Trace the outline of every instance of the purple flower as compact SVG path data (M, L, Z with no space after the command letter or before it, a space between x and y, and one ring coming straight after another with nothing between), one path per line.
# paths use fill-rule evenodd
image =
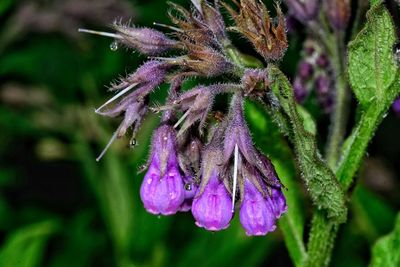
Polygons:
M393 110L397 116L400 116L400 97L399 97L393 102L392 107Z
M113 27L117 31L119 38L116 39L122 43L129 47L131 47L146 55L158 55L163 53L174 48L180 47L177 41L170 39L163 33L159 31L145 27L141 28L130 27L126 25L114 24Z
M304 79L308 79L312 76L314 71L313 68L312 64L309 63L305 61L302 61L299 65L298 70L299 76Z
M203 152L202 158L203 158L201 173L201 184L193 201L192 208L192 213L196 221L196 225L204 228L208 230L216 231L224 229L228 227L233 214L231 207L231 197L224 184L221 178L221 168L222 151L217 147L213 145L218 142L218 138L213 140L217 142L212 142Z
M145 93L149 94L149 90L152 90L163 82L168 70L172 66L170 66L164 62L156 60L151 60L146 62L142 65L133 73L128 76L128 77L121 79L119 83L114 83L110 89L112 91L126 88L134 84L143 87L148 90L141 89L142 93L142 97Z
M281 188L279 188L271 187L271 203L273 208L274 214L276 218L280 218L282 214L286 212L287 210L286 199L282 192Z
M329 21L333 29L340 30L345 30L347 27L350 19L351 13L351 5L350 0L327 0L326 3L326 13Z
M286 0L286 2L289 8L290 14L292 15L301 22L305 23L311 20L315 19L318 14L319 8L320 5L319 0Z
M305 100L308 94L308 90L306 86L300 77L296 77L293 84L294 95L297 102L299 103L303 103Z
M159 214L166 215L175 214L180 208L185 198L185 191L182 177L179 171L179 167L176 149L176 135L174 129L168 125L163 125L156 130L153 136L152 145L152 149L150 159L150 167L143 180L140 191L141 198L147 211L154 214Z
M193 215L196 220L196 225L212 231L216 231L224 229L228 227L233 214L231 208L231 198L222 181L219 180L218 173L214 171L205 187L203 192L199 192L197 196L193 199L192 210Z
M270 201L264 197L262 193L246 178L244 186L244 195L242 204L240 210L240 221L242 225L246 232L246 234L250 236L255 235L257 236L264 235L275 230L276 228L275 222L276 220L276 216L273 208Z

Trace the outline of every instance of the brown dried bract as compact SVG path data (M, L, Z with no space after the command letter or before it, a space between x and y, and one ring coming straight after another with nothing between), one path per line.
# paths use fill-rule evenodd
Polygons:
M233 1L239 8L241 12L237 12L231 7L225 3L223 4L235 21L236 27L233 28L243 34L253 45L258 53L263 56L265 60L277 60L281 58L288 46L286 34L286 25L284 17L280 7L276 4L277 18L277 22L274 23L268 13L266 6L260 0L241 0L239 3L234 0Z

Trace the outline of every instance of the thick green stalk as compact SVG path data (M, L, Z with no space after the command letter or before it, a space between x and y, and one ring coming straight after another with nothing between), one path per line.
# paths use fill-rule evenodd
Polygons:
M336 173L339 180L345 190L349 188L366 152L366 149L378 126L384 117L387 111L387 108L382 109L380 105L370 105L365 113L363 113L357 126L346 142L343 149L342 159L339 163Z
M338 232L339 224L328 219L326 215L323 211L316 210L313 216L312 222L312 227L310 232L310 236L307 248L308 250L308 257L305 262L304 266L311 267L316 267L327 266L329 263L334 245L334 241Z

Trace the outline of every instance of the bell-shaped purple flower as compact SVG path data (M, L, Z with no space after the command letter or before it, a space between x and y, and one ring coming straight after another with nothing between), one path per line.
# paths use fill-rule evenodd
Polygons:
M271 189L271 199L270 197L271 202L275 217L278 218L280 218L282 214L286 212L287 210L286 199L282 192L281 188L277 188L273 187Z
M176 149L176 134L173 128L168 125L163 125L156 130L153 136L150 163L150 167L143 180L140 191L141 198L147 211L154 214L170 215L176 213L180 208L185 198L185 191L182 177L179 171L179 167Z
M219 180L218 173L214 172L211 176L207 184L202 192L194 198L192 206L192 211L193 215L196 220L196 225L212 231L216 231L224 229L228 227L233 215L231 208L231 198L222 181Z
M263 194L246 178L244 186L244 192L243 201L240 210L240 221L242 225L246 232L246 234L250 236L255 235L257 236L264 235L275 230L276 228L275 222L276 218L273 207L268 199L264 198Z
M192 208L192 213L196 221L196 225L203 227L208 230L216 231L224 229L228 227L233 215L231 207L231 197L223 182L220 178L221 172L222 151L217 147L213 145L208 145L204 151L202 156L203 160L201 170L201 179L202 181L193 201Z

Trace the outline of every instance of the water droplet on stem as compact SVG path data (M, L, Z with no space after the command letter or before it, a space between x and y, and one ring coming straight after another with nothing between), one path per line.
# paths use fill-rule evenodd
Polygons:
M115 51L118 50L119 46L118 41L113 41L110 45L110 47L111 51Z

